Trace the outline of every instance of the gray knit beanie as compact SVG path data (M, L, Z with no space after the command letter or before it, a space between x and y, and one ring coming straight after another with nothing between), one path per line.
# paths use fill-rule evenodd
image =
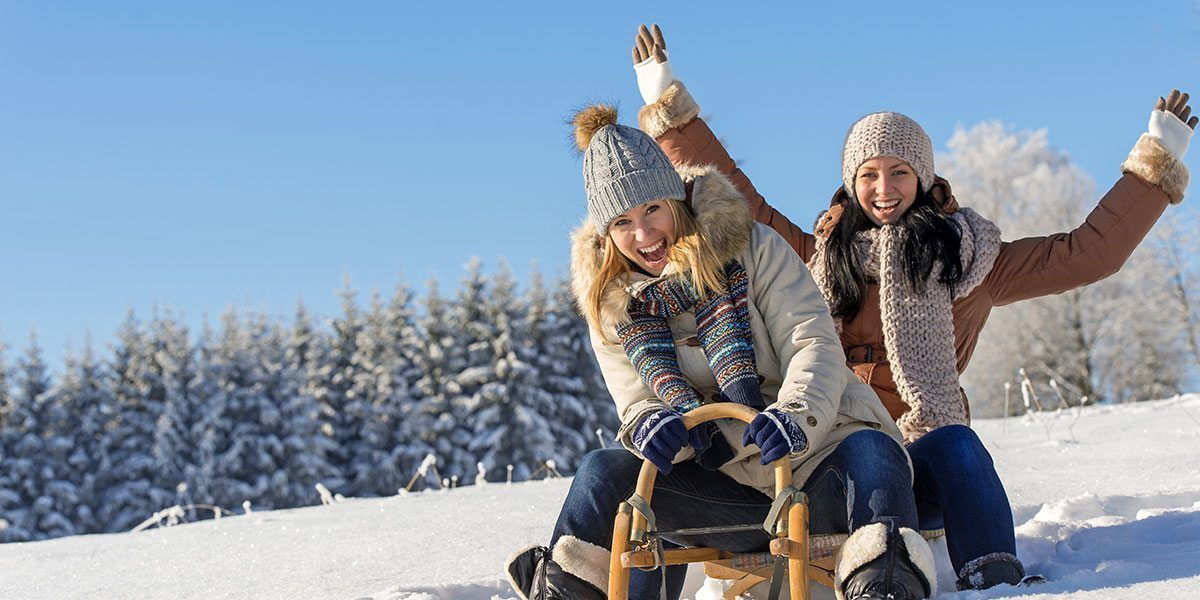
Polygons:
M858 169L864 162L880 156L892 156L905 161L914 168L924 191L929 192L934 181L934 155L931 141L920 125L905 115L893 112L878 112L864 116L852 125L846 136L842 157L843 181L846 191L855 198L854 178Z
M617 114L614 108L602 104L583 109L574 119L576 143L584 153L584 179L587 196L589 218L602 236L614 218L636 206L656 200L685 200L686 192L681 178L655 140L640 130L617 124Z

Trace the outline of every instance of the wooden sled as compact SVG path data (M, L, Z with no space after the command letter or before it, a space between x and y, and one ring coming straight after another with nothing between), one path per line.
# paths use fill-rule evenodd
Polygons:
M808 535L809 512L806 495L790 486L792 477L789 458L785 456L771 464L775 477L776 499L773 509L775 537L770 543L769 552L735 553L713 548L662 549L643 512L648 510L658 470L649 460L643 462L633 498L621 504L614 526L610 567L608 598L612 600L627 600L630 574L632 568L648 569L663 565L678 565L702 562L707 577L734 581L723 596L731 600L770 578L777 558L786 560L790 600L809 600L809 579L832 588L836 553L847 538L848 534ZM704 405L683 415L684 426L689 429L710 420L732 418L749 423L759 412L741 404L726 402ZM943 530L921 531L926 540L942 536Z

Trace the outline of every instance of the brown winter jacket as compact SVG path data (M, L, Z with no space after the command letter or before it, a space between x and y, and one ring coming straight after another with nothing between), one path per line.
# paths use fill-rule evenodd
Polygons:
M1144 134L1122 166L1123 175L1078 228L1070 232L1004 242L990 273L974 291L953 303L957 371L961 374L967 366L992 308L1031 298L1060 293L1098 281L1118 271L1170 203L1180 202L1189 179L1186 167L1168 153L1157 139ZM805 262L812 260L816 239L767 203L699 115L699 107L680 81L675 81L657 101L644 107L638 115L641 128L655 138L674 164L712 164L728 177L749 202L754 219L778 231ZM894 419L909 409L901 400L885 352L877 283L868 285L863 306L855 318L843 324L841 340L850 368L876 391ZM841 211L827 211L816 224L816 235L828 235ZM950 186L939 180L948 196ZM963 393L963 401L969 415L969 405Z

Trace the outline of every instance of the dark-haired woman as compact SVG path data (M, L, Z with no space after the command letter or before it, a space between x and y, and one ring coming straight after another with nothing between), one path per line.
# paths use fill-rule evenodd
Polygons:
M641 128L655 138L674 164L712 164L729 177L748 200L755 219L778 231L809 266L834 317L850 368L879 395L902 430L914 467L914 488L922 529L944 527L959 590L1020 583L1026 574L1016 555L1012 511L989 454L969 426L969 407L957 377L967 366L991 308L1091 284L1119 270L1168 205L1181 202L1189 175L1181 160L1198 119L1190 116L1187 95L1176 92L1158 101L1148 128L1122 166L1122 176L1081 226L1069 232L1002 243L998 228L978 213L957 205L947 182L935 176L931 141L918 124L899 113L875 113L858 120L848 131L842 155L842 185L810 235L766 203L698 114L700 109L681 82L671 76L661 32L642 27L635 39L634 58L640 89L647 104L639 114Z

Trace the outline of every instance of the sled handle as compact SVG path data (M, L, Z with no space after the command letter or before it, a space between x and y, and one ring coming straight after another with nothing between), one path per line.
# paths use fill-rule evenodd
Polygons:
M683 424L689 430L700 424L713 420L727 418L736 419L749 424L760 412L750 407L732 402L720 402L701 406L682 415ZM651 461L645 460L641 466L635 492L649 505L658 471ZM775 479L775 486L777 495L791 485L792 476L789 457L785 455L772 463ZM646 520L640 512L634 511L632 522L632 532L644 534L647 528Z

